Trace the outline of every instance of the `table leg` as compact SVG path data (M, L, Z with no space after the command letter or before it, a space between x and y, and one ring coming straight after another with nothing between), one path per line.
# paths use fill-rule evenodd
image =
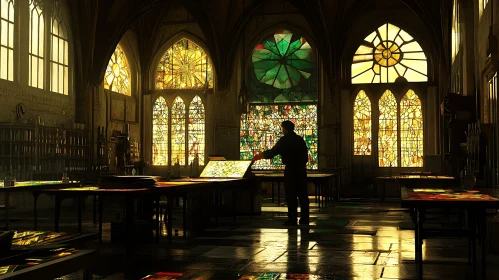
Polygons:
M56 196L55 201L55 232L59 232L60 212L61 204L62 198L61 198L58 196Z
M214 189L215 195L215 226L217 226L218 228L219 222L219 206L221 198L220 197L220 192L218 188L216 188Z
M160 213L160 197L159 195L156 199L156 221L155 219L156 227L156 244L159 244L160 236Z
M125 238L126 258L127 259L129 259L131 243L132 232L133 224L133 206L134 199L128 196L126 197L126 201L125 226L126 230L125 234L126 234Z
M277 182L277 185L278 189L277 187L278 195L278 206L280 206L280 197L281 199L280 191L281 187L280 182Z
M96 213L97 211L97 199L95 194L93 197L93 223L94 225L97 224L97 217L96 219L97 213Z
M99 229L98 230L99 244L102 243L102 236L103 228L102 230L103 220L103 204L104 200L103 196L99 196L98 199L98 204L99 220L98 225Z
M482 279L487 279L487 263L486 259L487 249L486 243L487 237L487 220L485 211L481 210L483 211L479 211L477 216L480 220L480 224L481 234L480 234L482 254Z
M37 228L37 201L39 197L40 193L38 192L33 192L34 206L34 229L36 232Z
M236 207L237 209L236 205L237 193L234 189L232 192L232 198L233 202L232 200L233 214L233 221L236 222L237 215L236 214Z
M317 203L318 205L319 201L319 189L317 184L315 183L314 182L315 192L315 203Z
M272 189L271 194L272 192L272 203L276 202L275 201L274 196L274 182L271 182Z
M476 214L473 210L469 209L468 208L469 224L469 232L471 240L472 259L473 275L473 279L476 279L477 261L477 251L476 236L477 226L475 218L475 214Z
M168 217L168 225L167 229L168 235L168 240L170 244L172 241L172 234L173 236L172 230L173 232L172 228L173 216L172 218L173 212L173 196L169 195L167 199L168 201L167 205Z
M5 192L5 199L6 217L6 224L5 222L6 230L10 229L9 228L9 226L10 214L9 216L10 208L10 197L9 199L10 193L8 192L9 191Z
M416 257L416 263L419 279L423 279L423 257L422 252L423 238L423 234L422 230L423 228L423 224L422 209L415 209L416 213L415 212L416 218L416 224L415 233L416 237L415 244L416 253L415 251Z
M77 201L78 199L78 233L81 233L82 231L82 196L78 196Z
M185 195L182 197L183 201L183 238L185 239L187 236L187 195Z

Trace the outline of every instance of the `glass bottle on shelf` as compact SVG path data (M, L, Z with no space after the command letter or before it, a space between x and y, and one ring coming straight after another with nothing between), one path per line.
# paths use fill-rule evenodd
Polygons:
M15 186L15 178L16 177L12 176L12 173L11 170L5 178L4 181L4 187L11 187Z

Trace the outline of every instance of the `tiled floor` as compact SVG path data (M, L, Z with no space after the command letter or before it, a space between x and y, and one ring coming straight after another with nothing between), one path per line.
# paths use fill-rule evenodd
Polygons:
M187 239L183 239L181 229L170 245L164 237L159 245L149 242L134 245L131 259L126 261L124 251L119 244L110 243L109 223L105 224L104 244L100 246L100 256L93 267L94 279L139 279L148 275L153 279L417 279L414 257L414 234L408 212L397 207L396 203L380 205L376 203L344 201L324 209L312 208L310 230L280 226L285 220L286 208L264 203L263 215L255 217L239 217L235 224L231 218L223 219L218 227L195 233L189 233ZM468 242L465 238L427 239L423 248L425 263L424 268L425 274L424 279L472 279L472 270L468 262ZM456 226L452 213L435 212L428 215L428 225L433 227ZM488 279L499 279L499 256L488 254ZM74 231L76 214L68 209L63 214L61 231ZM42 214L40 223L43 230L52 230L51 213ZM11 224L16 229L30 228L32 220L21 220ZM96 230L91 220L91 212L87 212L84 226L86 231ZM117 212L109 210L104 221L115 218ZM62 279L79 279L79 274L73 274ZM181 228L181 221L175 220L174 228ZM154 278L155 272L161 272Z

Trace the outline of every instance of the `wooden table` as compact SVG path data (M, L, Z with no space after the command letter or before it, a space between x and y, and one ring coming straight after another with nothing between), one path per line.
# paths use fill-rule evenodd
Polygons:
M9 225L9 212L10 204L9 199L12 192L30 191L32 193L34 200L34 207L33 211L34 215L34 230L38 229L37 228L37 201L41 193L46 189L55 189L73 187L79 186L79 183L64 183L61 181L34 181L16 182L14 187L3 187L3 180L0 184L0 193L5 193L5 206L6 212L5 219L6 217L5 227L8 231Z
M380 198L381 202L384 202L386 197L386 182L390 181L398 183L399 187L419 188L423 188L435 185L450 187L457 187L459 183L457 178L448 176L426 175L397 175L393 176L380 176L375 179L377 193L380 186L381 187Z
M482 278L486 280L486 220L485 209L499 209L499 200L497 190L485 189L479 191L475 190L469 191L464 190L432 189L414 189L402 187L401 192L401 207L412 209L411 212L415 226L415 261L416 261L419 279L423 279L423 271L422 244L425 237L436 236L442 236L443 230L433 230L423 228L424 218L426 209L431 208L452 208L465 209L468 214L470 223L468 229L465 233L470 240L472 252L473 275L476 276L477 265L476 256L476 238L478 238L482 247Z
M44 280L45 279L50 280L61 277L76 271L84 270L83 279L91 279L92 276L89 269L90 265L94 263L97 257L97 251L93 250L82 250L66 249L60 248L62 250L50 252L50 254L44 254L40 257L40 251L35 251L29 256L24 256L16 260L12 260L13 264L3 266L0 270L0 280L6 279L13 280L36 279Z
M340 196L340 186L339 177L337 174L321 173L317 173L307 172L307 181L314 184L316 192L316 203L318 203L320 207L327 206L329 202L333 201L333 186L335 186L336 193L334 196L339 202ZM272 201L274 204L274 183L277 183L277 202L280 206L280 198L281 200L280 189L281 183L284 183L284 172L253 171L253 174L256 179L262 182L268 182L272 184Z

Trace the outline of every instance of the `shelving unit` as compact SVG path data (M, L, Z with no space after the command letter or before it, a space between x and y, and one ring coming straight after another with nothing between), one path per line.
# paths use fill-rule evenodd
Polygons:
M33 125L7 124L0 124L0 178L3 178L10 170L18 181L33 180L57 180L61 178L63 172L67 172L71 179L79 179L83 178L89 165L88 156L89 150L88 131L43 126Z

